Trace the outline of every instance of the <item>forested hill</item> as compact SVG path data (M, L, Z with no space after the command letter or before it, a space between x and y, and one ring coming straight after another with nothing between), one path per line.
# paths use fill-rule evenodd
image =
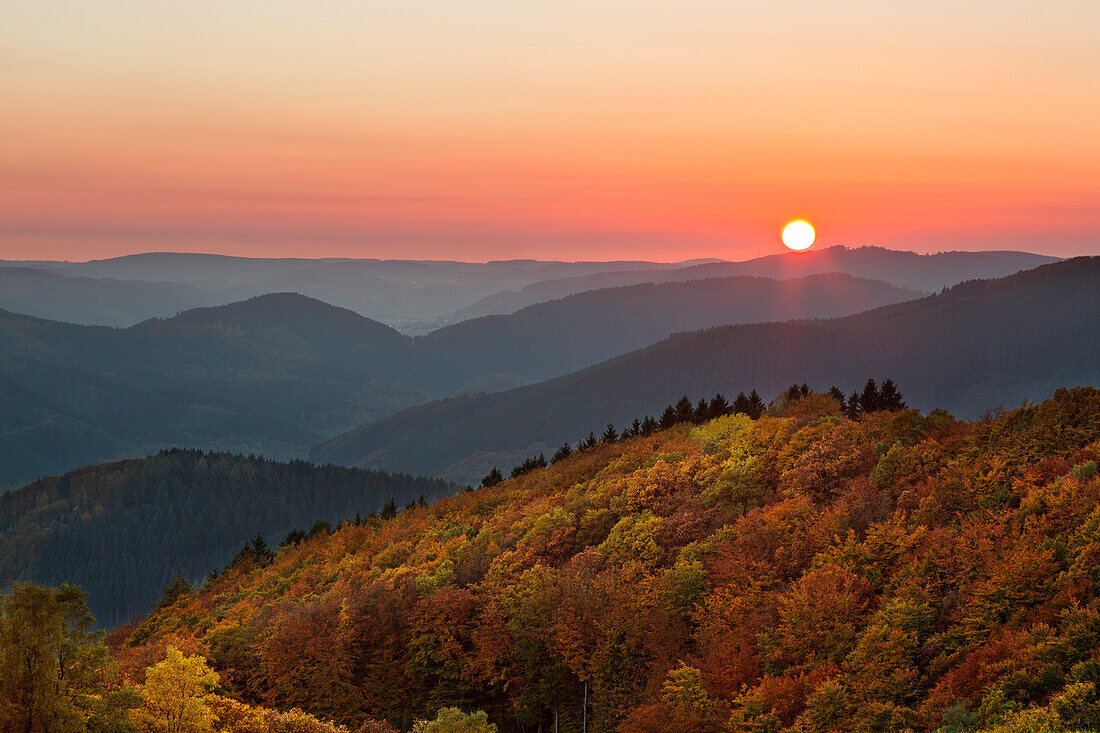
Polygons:
M755 388L768 398L793 383L807 382L819 390L835 384L847 392L862 385L868 376L893 378L912 405L927 409L940 406L966 416L1040 397L1061 385L1100 384L1100 319L1091 316L1100 312L1100 258L1075 258L997 280L967 282L941 294L828 321L741 325L681 334L653 346L554 380L496 394L448 400L418 406L340 436L312 451L313 459L450 476L462 482L478 479L496 463L510 466L518 455L551 452L564 440L575 441L612 421L621 427L633 418L654 414L684 393L692 395L734 394Z
M31 580L50 585L75 584L86 588L91 609L102 623L118 623L146 611L175 573L196 582L228 563L241 548L260 532L273 549L291 528L310 529L318 519L336 523L382 509L391 500L402 506L419 498L434 499L458 490L443 481L332 466L319 467L304 462L278 463L255 457L174 449L150 457L83 468L58 477L48 477L0 496L0 589L14 581Z
M600 289L534 305L509 315L478 318L444 328L415 340L421 369L436 384L454 390L477 375L512 373L531 381L553 378L651 344L677 332L730 324L835 317L920 297L920 293L880 282L835 273L783 280L755 277L733 277Z
M142 623L115 636L122 668L137 676L171 644L209 658L233 697L274 707L295 707L357 727L367 715L402 724L448 705L485 710L501 732L579 730L584 715L591 733L798 731L1065 731L1098 729L1100 659L1100 391L1060 389L1051 400L977 422L960 422L943 412L876 412L853 421L839 417L836 402L816 393L754 421L738 414L593 448L509 481L282 548L272 564L241 562L193 592L172 596Z
M967 280L996 278L1057 261L1054 257L1014 251L917 253L870 246L851 248L839 245L805 252L788 252L760 257L740 262L714 262L673 269L597 273L532 283L518 291L497 293L459 310L451 318L451 322L485 315L511 313L529 305L595 289L629 285L743 276L789 279L824 273L845 273L856 277L887 282L898 287L932 293Z
M175 446L260 453L279 460L305 457L311 447L347 430L425 401L466 391L511 387L569 372L667 337L674 330L728 323L849 313L914 297L914 293L880 283L838 275L782 281L749 278L621 289L577 296L506 317L483 319L417 339L352 312L298 294L277 293L223 306L195 309L167 319L152 319L126 329L78 326L0 312L0 491L45 474Z

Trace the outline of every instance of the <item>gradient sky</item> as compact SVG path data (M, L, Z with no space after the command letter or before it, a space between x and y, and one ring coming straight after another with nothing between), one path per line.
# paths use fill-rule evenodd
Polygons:
M4 0L0 7L0 259L86 259L152 250L219 252L255 256L335 256L479 260L507 258L677 260L704 256L738 259L780 251L780 226L791 218L806 217L818 227L818 246L873 244L925 251L952 249L1023 249L1060 255L1100 254L1100 7L1096 0L932 0L619 1L425 0Z

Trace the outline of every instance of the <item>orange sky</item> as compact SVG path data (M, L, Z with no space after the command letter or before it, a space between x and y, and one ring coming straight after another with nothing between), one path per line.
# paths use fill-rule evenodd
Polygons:
M817 0L634 2L377 2L370 0L190 2L9 0L0 7L0 259L88 259L149 250L202 251L261 256L333 256L459 259L737 259L778 251L780 226L790 218L807 218L818 227L818 246L874 244L912 249L1023 249L1062 255L1100 253L1100 4L1092 0L970 2Z

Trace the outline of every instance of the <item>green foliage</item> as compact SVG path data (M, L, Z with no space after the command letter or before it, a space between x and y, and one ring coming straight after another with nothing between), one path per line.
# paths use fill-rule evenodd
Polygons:
M384 498L414 499L423 494L434 498L454 492L456 487L443 481L332 466L319 467L300 461L280 463L254 457L176 449L146 458L84 468L59 477L46 478L0 496L0 587L15 581L34 581L48 585L73 584L87 589L89 606L100 621L119 624L145 611L170 583L176 589L161 602L173 603L189 584L228 564L237 552L238 560L265 564L274 557L262 536L281 537L296 526L308 525L319 517L346 518L360 510L381 508Z
M497 726L488 722L486 713L482 711L466 714L457 708L449 707L440 709L436 717L432 720L419 720L412 728L412 733L497 733Z
M111 689L114 667L99 634L92 631L94 621L79 590L70 586L53 589L30 584L17 584L5 595L0 595L0 731L28 731L46 733L63 733L85 731L85 722L91 719L93 730L126 730L126 725L119 715L134 702L129 690Z

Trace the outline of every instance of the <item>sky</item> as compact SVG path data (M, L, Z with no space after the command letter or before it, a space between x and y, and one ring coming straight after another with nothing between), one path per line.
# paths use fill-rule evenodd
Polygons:
M1100 6L1096 0L815 0L628 2L613 0L390 0L5 0L0 5L0 259L93 259L146 251L214 252L250 256L316 256L447 259L741 259L781 251L780 231L785 221L804 217L817 227L817 247L875 245L919 251L1017 249L1066 256L1100 253Z

